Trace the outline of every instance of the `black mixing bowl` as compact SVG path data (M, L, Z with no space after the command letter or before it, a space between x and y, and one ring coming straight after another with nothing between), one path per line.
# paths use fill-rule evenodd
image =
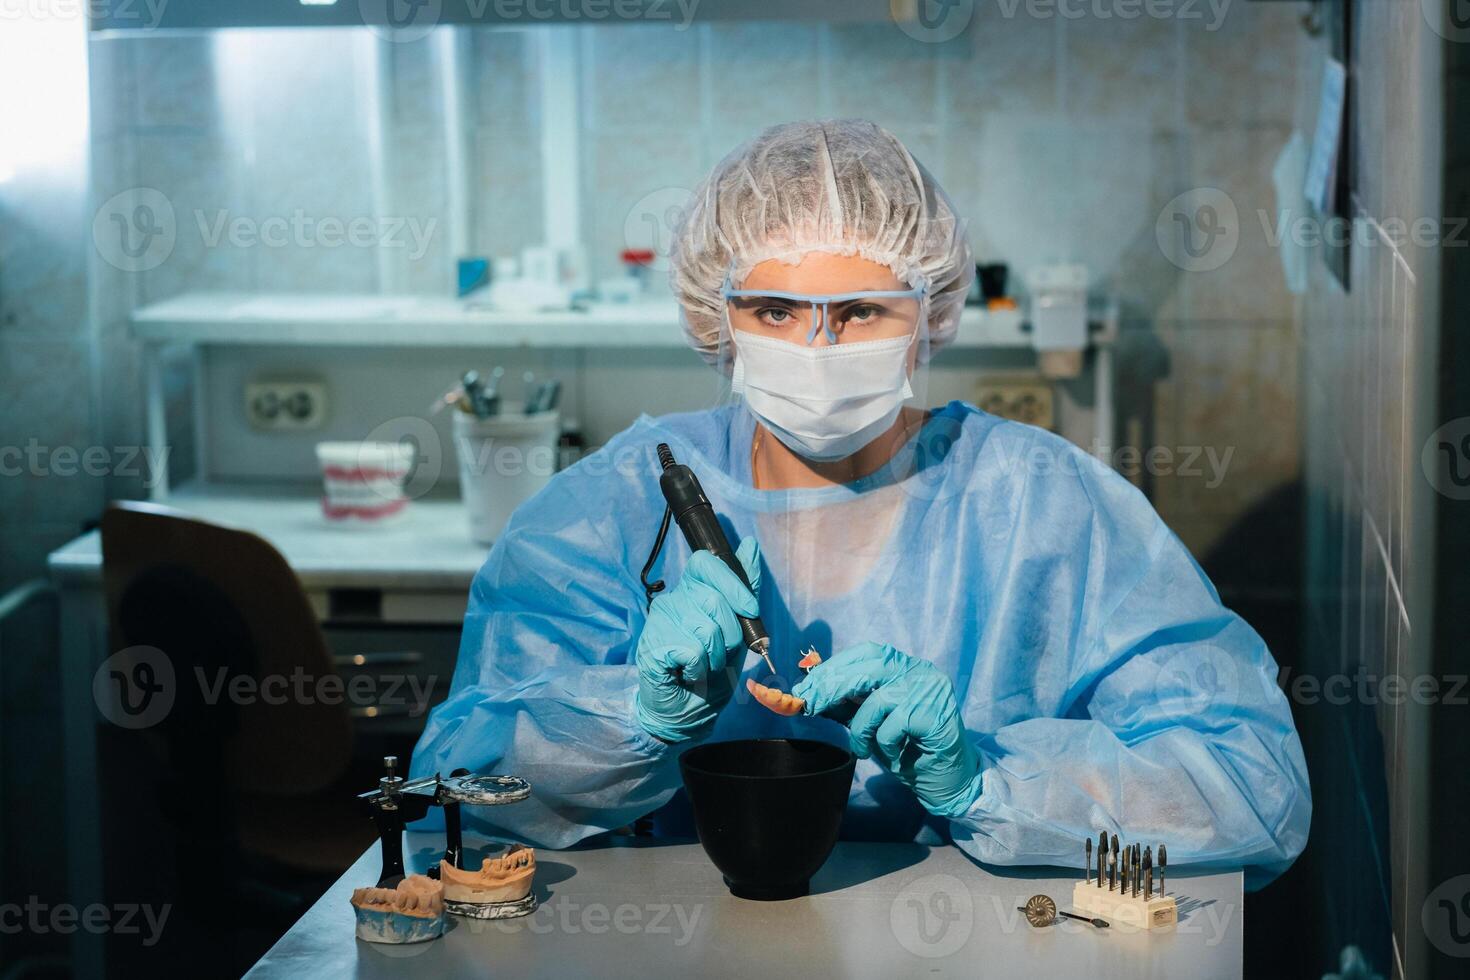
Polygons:
M700 842L735 896L768 901L806 895L811 877L827 859L836 841L848 799L856 758L850 751L823 742L791 739L721 741L693 748L679 758L683 780L690 799Z

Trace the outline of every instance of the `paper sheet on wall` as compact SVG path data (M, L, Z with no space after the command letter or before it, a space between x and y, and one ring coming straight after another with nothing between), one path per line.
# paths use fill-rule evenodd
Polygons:
M1294 130L1273 165L1272 178L1276 208L1276 226L1271 232L1280 255L1285 283L1292 294L1303 294L1307 286L1309 252L1297 230L1305 217L1303 199L1298 190L1304 186L1304 177L1307 167L1307 152L1306 141L1300 132Z
M1317 122L1304 185L1304 195L1319 214L1326 214L1333 203L1331 196L1338 159L1345 94L1346 73L1344 65L1339 61L1330 58L1325 61Z

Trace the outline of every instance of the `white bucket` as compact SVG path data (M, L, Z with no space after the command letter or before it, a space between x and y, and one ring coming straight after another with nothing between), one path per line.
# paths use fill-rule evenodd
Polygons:
M321 502L324 515L328 520L352 523L376 523L401 512L407 505L404 484L413 460L413 447L403 443L339 441L317 443L316 453L322 473L325 492Z
M499 536L514 509L543 488L555 472L560 425L559 412L545 412L527 416L517 412L480 419L461 410L453 412L453 436L459 467L461 495L469 521L471 536L477 543L490 544Z

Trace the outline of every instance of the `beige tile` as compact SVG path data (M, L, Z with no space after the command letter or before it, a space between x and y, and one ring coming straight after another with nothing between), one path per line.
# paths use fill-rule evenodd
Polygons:
M478 206L476 235L479 249L483 255L494 257L517 255L521 249L544 241L543 192L539 150L539 132L498 126L491 129L482 129L477 137L475 184Z
M1219 268L1189 272L1188 279L1190 315L1200 320L1255 321L1291 320L1295 305L1285 285L1279 251L1272 239L1279 233L1276 198L1270 175L1275 160L1289 133L1281 126L1244 129L1206 127L1193 132L1190 169L1192 186L1218 189L1228 195L1236 210L1239 232L1235 250Z
M947 67L959 50L954 44L928 44L914 40L888 21L879 23L828 27L824 46L831 112L834 116L866 118L895 132L921 121L933 119L937 104L938 78L942 63Z
M540 117L540 64L536 32L477 30L472 32L473 77L476 82L478 120L482 125L520 127L537 125Z
M818 26L790 22L775 29L768 23L719 22L709 26L709 82L712 122L754 134L765 127L779 122L822 117Z
M596 133L619 131L621 127L659 128L687 132L692 121L701 118L701 101L698 30L676 31L666 25L601 26L590 33L590 58L585 63L591 75L583 90L590 95L589 127Z
M214 52L214 35L203 33L192 35L160 35L143 32L144 37L130 39L135 63L136 106L134 116L137 125L148 127L178 127L205 128L215 125L218 117Z
M1300 25L1301 9L1291 4L1232 3L1218 19L1203 3L1200 18L1181 20L1185 39L1185 98L1188 120L1195 125L1289 125L1293 118L1298 81L1297 38L1302 32Z
M1101 115L1153 126L1170 125L1178 120L1179 82L1179 60L1175 21L1144 16L1132 20L1086 16L1064 22L1065 108L1078 121Z
M625 128L614 134L589 137L586 195L589 260L595 276L621 275L620 252L626 248L653 248L660 257L657 264L661 276L675 228L694 186L704 177L703 144L697 134Z
M948 127L963 127L981 123L987 113L997 111L1018 112L1051 112L1057 109L1057 78L1058 52L1061 41L1061 19L1028 17L1024 3L1019 3L1007 13L1008 6L995 2L977 2L970 26L957 41L960 46L956 55L940 61L942 102Z
M159 191L170 202L175 232L174 249L160 265L140 275L143 302L154 302L186 291L244 289L251 285L253 257L233 244L227 230L230 219L248 216L248 196L236 159L209 133L177 132L144 132L137 137L138 185Z

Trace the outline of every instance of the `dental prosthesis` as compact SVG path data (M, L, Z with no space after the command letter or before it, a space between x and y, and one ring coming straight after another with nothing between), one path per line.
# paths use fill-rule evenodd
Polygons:
M746 687L759 703L778 715L793 716L801 713L805 706L805 700L782 692L778 689L760 684L751 679L747 679ZM797 665L808 673L822 662L822 658L815 648L809 648Z
M485 859L478 871L455 867L448 861L441 861L438 873L444 887L445 906L451 913L479 919L499 919L527 914L536 908L536 898L531 889L536 868L535 851L517 843L498 857Z
M442 935L445 925L445 889L442 883L423 875L414 874L406 877L395 888L365 887L354 889L350 900L355 912L357 937L368 942L395 944L415 943L434 939Z
M748 690L758 702L776 714L786 716L794 716L801 713L805 706L804 700L782 692L777 689L759 684L748 678L746 684Z

